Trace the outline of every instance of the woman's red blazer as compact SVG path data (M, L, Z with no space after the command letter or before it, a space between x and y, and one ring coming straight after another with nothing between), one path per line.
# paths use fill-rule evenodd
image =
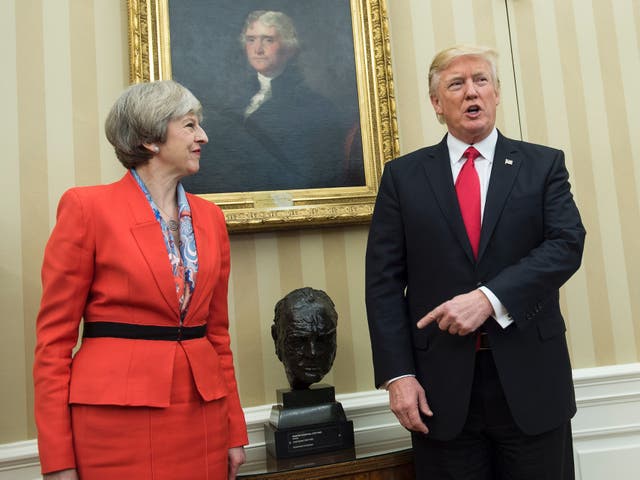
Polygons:
M108 185L72 188L65 193L59 202L56 225L46 246L42 270L43 294L37 322L37 341L34 366L35 408L41 464L46 472L75 466L69 404L111 405L165 407L169 405L176 342L109 338L86 338L72 360L72 351L78 339L80 322L109 321L144 325L179 326L180 316L174 281L162 233L145 196L131 174L127 173L120 181ZM208 401L226 396L229 414L230 447L248 444L244 418L237 390L228 330L227 294L230 265L229 243L223 214L217 206L196 196L188 195L199 259L196 283L184 326L208 325L206 337L181 342L189 361L197 389L204 400Z

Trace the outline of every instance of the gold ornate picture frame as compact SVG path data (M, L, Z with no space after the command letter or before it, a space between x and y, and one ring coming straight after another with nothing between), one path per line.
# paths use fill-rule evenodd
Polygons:
M341 49L343 61L352 61L354 102L357 128L351 130L351 141L355 132L359 154L356 158L360 163L361 180L355 184L288 189L279 187L278 175L288 173L286 168L272 172L275 177L273 189L256 189L253 185L224 192L194 192L220 206L224 211L229 231L236 232L295 227L364 223L370 219L384 163L398 155L399 150L388 27L385 0L318 0L314 2L300 2L296 0L282 0L276 3L287 14L287 7L302 8L296 4L318 4L325 11L335 10L326 22L310 17L313 28L297 28L299 37L315 29L318 38L334 39L335 19L350 23L351 30L348 48ZM210 138L221 129L209 130L206 121L210 111L203 99L208 93L189 78L190 72L209 69L211 78L230 69L220 62L207 62L205 52L208 48L199 44L181 47L176 30L180 24L170 18L170 11L179 20L181 11L175 9L189 8L189 2L181 0L170 6L170 0L128 0L130 64L130 79L132 83L173 78L191 89L203 103L206 129L211 141L203 150L203 165L205 151L218 152L218 143ZM242 12L242 19L251 9L251 2L233 2L226 0L192 0L193 5L184 17L220 19L234 7L237 18ZM235 35L225 34L224 38L209 40L212 49L243 52L239 44L241 21ZM184 59L190 62L204 62L192 70L183 68L179 78L172 70L172 63L177 64ZM216 161L234 162L235 155L221 155ZM303 46L311 50L314 46L309 39ZM253 1L257 9L265 2ZM333 67L318 66L331 73ZM183 30L191 29L191 24L186 22ZM211 36L209 29L200 30ZM200 40L201 36L198 32L194 38ZM333 159L326 158L327 166Z

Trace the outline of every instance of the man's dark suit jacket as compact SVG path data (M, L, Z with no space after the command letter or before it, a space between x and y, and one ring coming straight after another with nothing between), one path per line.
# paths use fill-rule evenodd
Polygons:
M433 439L450 440L461 431L467 415L475 361L475 335L459 336L442 332L434 322L420 331L415 325L420 318L443 302L484 285L491 290L508 310L514 322L504 330L492 317L485 322L500 380L515 422L526 434L533 435L550 430L569 420L576 411L571 369L565 335L566 328L559 306L559 289L579 267L583 250L585 231L571 193L563 152L551 148L509 139L499 134L490 179L483 218L478 260L474 260L457 201L446 140L387 163L383 174L370 228L366 258L366 302L372 345L376 386L403 374L414 374L423 387L434 416L425 420Z

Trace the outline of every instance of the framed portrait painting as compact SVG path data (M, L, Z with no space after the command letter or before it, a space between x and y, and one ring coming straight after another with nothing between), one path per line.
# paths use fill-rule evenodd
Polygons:
M128 0L130 59L130 75L132 83L172 78L190 89L203 105L203 126L210 141L202 150L199 173L181 180L186 190L218 204L223 209L230 231L239 231L366 222L370 219L384 163L397 155L399 151L385 0Z

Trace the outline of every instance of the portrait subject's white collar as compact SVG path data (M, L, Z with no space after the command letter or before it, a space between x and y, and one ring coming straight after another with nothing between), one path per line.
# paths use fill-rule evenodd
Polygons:
M270 90L270 88L271 82L273 78L265 76L260 73L257 73L257 77L260 85L260 91L265 91Z

